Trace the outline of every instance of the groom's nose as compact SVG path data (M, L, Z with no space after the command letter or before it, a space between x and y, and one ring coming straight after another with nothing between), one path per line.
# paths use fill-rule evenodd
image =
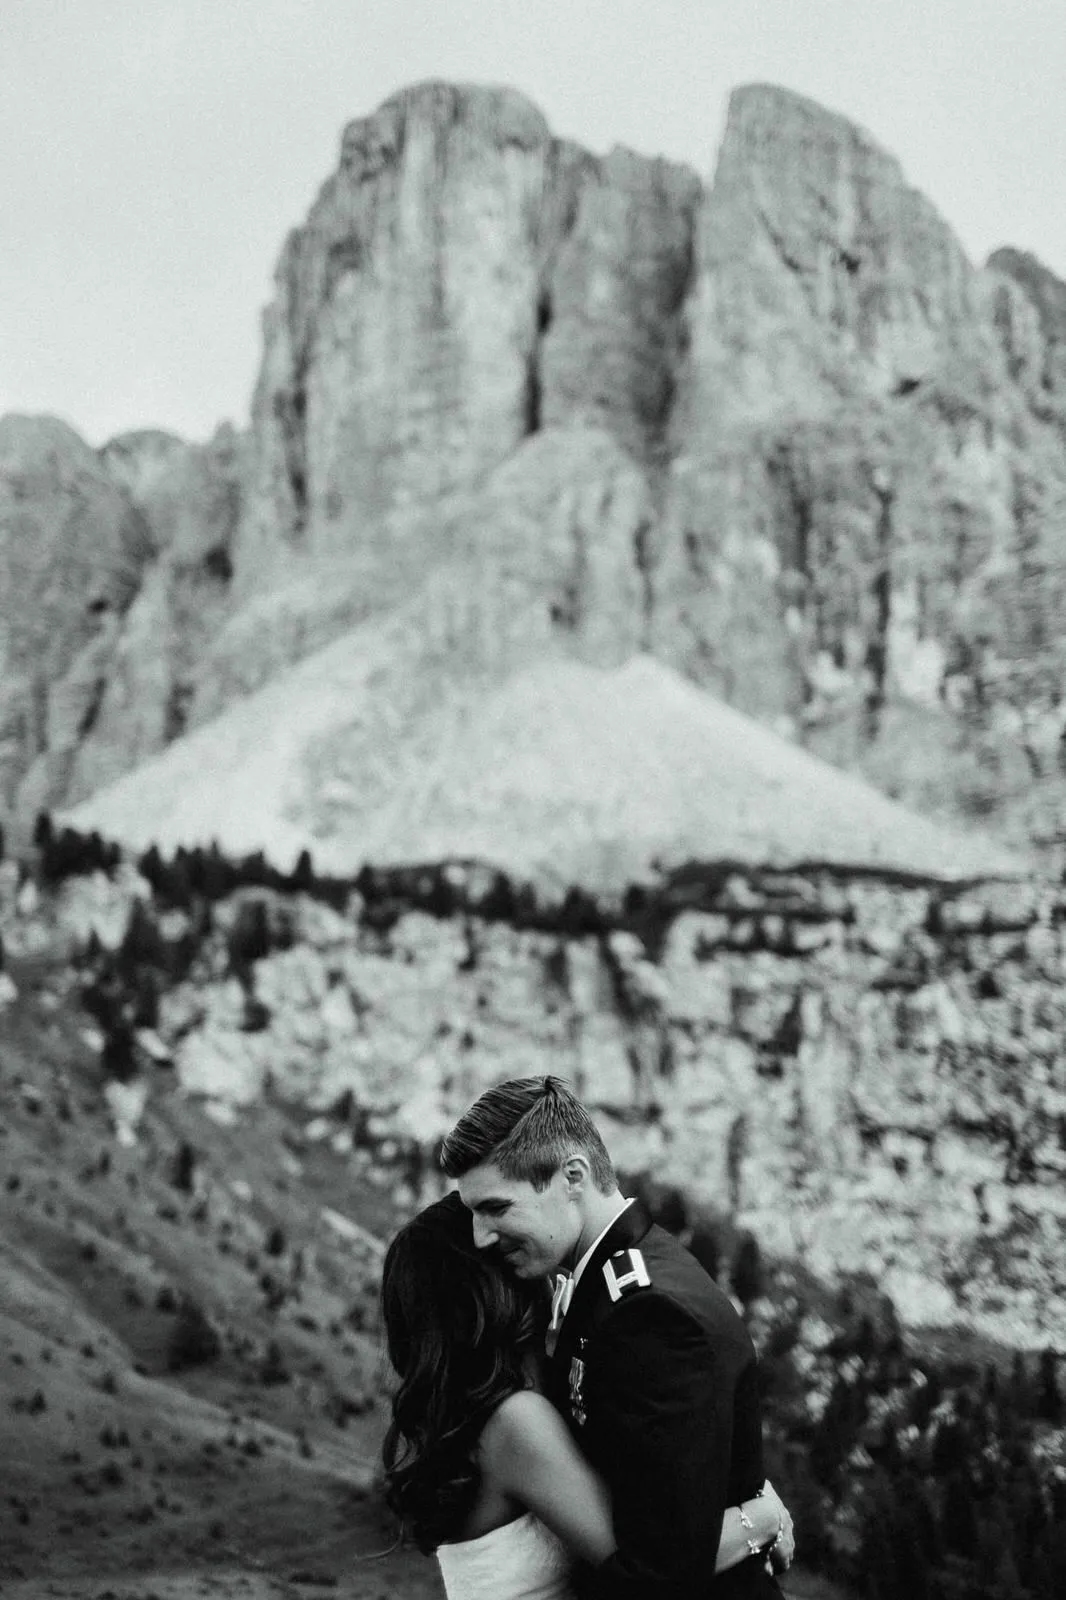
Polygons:
M473 1237L476 1249L483 1250L497 1242L499 1235L491 1221L474 1214L473 1219Z

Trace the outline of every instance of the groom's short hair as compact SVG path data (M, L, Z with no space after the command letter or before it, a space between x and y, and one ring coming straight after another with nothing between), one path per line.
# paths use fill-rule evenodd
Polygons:
M440 1159L445 1175L457 1179L483 1163L492 1162L507 1179L527 1182L542 1191L569 1156L578 1150L588 1158L594 1184L601 1193L610 1193L617 1185L615 1170L601 1136L588 1113L563 1080L550 1076L509 1080L486 1090L459 1120L443 1142Z

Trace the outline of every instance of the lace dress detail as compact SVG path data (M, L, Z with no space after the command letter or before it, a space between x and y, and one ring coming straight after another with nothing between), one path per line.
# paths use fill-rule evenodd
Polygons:
M563 1545L548 1528L529 1512L473 1540L439 1545L436 1554L448 1600L574 1600L570 1584L571 1560Z

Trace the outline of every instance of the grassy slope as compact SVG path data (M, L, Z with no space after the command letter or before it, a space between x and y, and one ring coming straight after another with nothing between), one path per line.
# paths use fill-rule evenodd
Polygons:
M22 996L0 1019L0 1572L4 1596L99 1594L288 1593L295 1573L339 1580L334 1592L354 1600L388 1593L418 1600L437 1591L432 1565L408 1553L369 1561L392 1537L369 1495L381 1426L376 1336L355 1326L372 1318L373 1274L368 1258L322 1225L323 1205L384 1231L391 1223L391 1200L377 1191L354 1192L344 1162L319 1147L300 1148L298 1129L268 1106L230 1129L217 1126L176 1093L164 1068L155 1078L137 1145L122 1149L111 1133L99 1073L60 973L16 971ZM212 1363L172 1373L168 1361L182 1294L192 1295L222 1336L222 1351ZM176 1152L186 1140L196 1152L194 1193L174 1186ZM271 1341L277 1344L287 1381L264 1384L261 1367ZM281 1224L287 1248L275 1257L265 1249L270 1230ZM193 1572L211 1571L210 1587L193 1586ZM264 1292L264 1271L279 1285L273 1298Z

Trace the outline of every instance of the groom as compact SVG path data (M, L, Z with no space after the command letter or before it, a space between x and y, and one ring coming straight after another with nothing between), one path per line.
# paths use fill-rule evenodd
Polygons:
M652 1224L641 1203L623 1198L603 1140L585 1109L560 1079L549 1076L509 1081L487 1090L459 1121L443 1143L441 1165L472 1214L475 1244L498 1255L519 1278L534 1279L558 1272L548 1342L549 1395L569 1421L577 1442L610 1487L618 1549L581 1587L591 1600L704 1600L710 1596L781 1596L767 1565L782 1571L792 1558L792 1524L751 1520L750 1559L713 1577L725 1510L756 1497L764 1479L755 1350L731 1301L672 1236Z

